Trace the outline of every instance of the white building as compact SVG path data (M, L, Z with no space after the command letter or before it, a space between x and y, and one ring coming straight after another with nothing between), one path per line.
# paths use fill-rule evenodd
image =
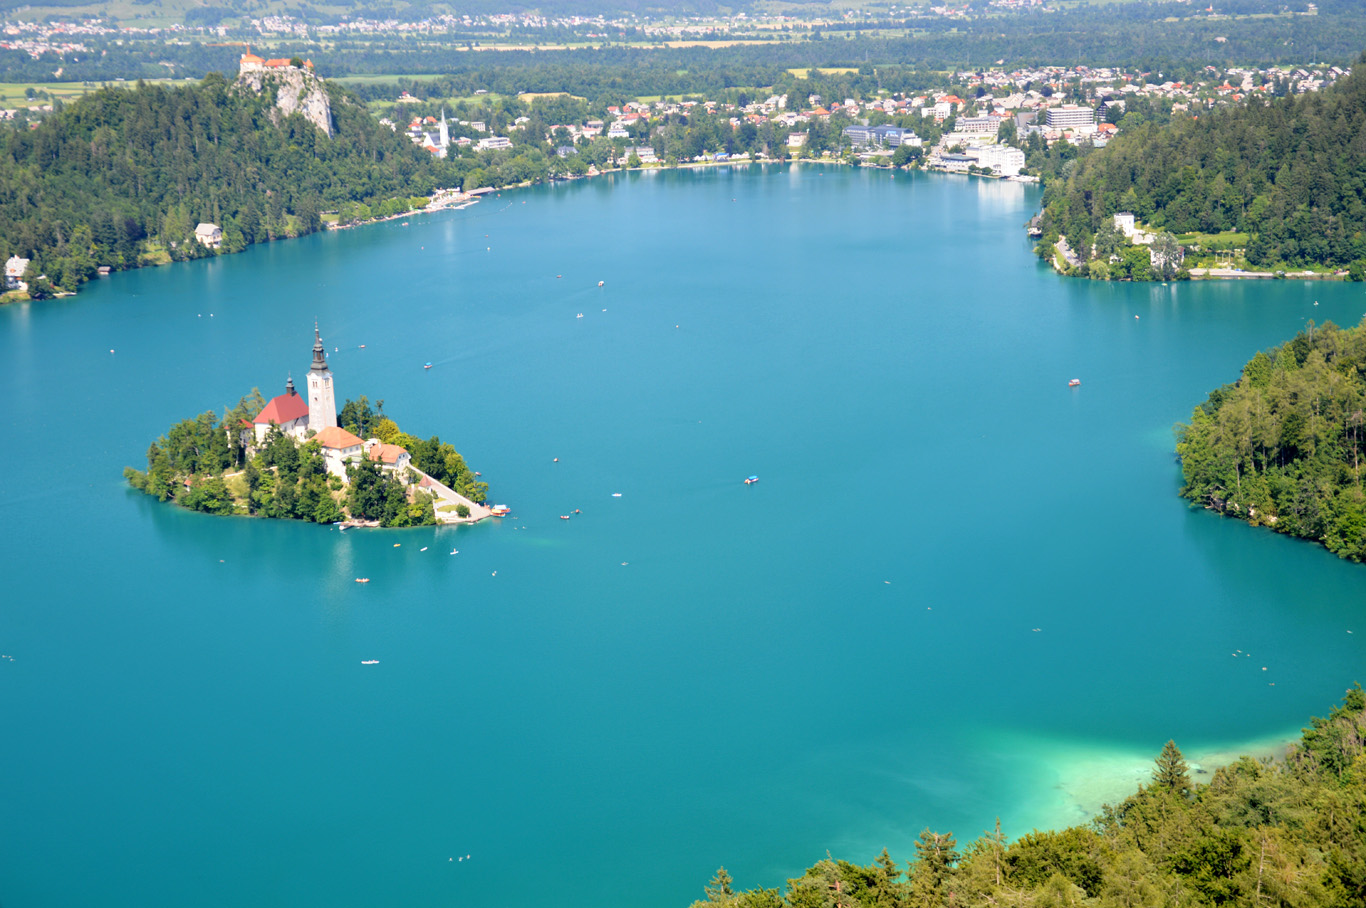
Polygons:
M346 467L350 464L357 463L361 460L363 444L362 440L348 431L338 427L334 424L323 429L314 436L321 446L321 451L328 471L346 480Z
M262 442L273 425L300 442L305 440L309 431L319 432L323 429L337 426L335 396L332 374L326 363L324 350L315 324L315 344L313 350L313 362L307 378L308 398L297 393L291 376L287 381L285 393L269 401L253 420L253 428L257 445Z
M197 225L195 232L195 239L201 244L209 248L217 249L221 246L223 238L222 228L212 223L202 222Z
M406 470L411 460L411 455L406 449L398 445L382 443L379 439L373 438L366 442L366 456L371 461L379 463L381 470L389 472L402 473Z
M954 132L978 135L996 135L1001 123L1001 117L989 115L976 117L959 117L954 124Z
M31 260L14 255L6 261L4 276L6 290L27 290L28 286L23 277Z
M287 381L286 393L273 399L258 413L253 422L256 445L263 443L272 425L276 426L284 433L300 441L305 440L309 419L309 407L304 398L298 394L290 377Z
M1119 231L1127 238L1132 239L1136 233L1135 221L1135 217L1132 213L1126 212L1122 212L1114 215L1114 228Z
M478 141L475 146L477 150L482 150L503 149L513 147L510 139L504 136L492 136Z
M977 158L979 166L989 168L995 173L1002 176L1017 176L1025 166L1025 155L1022 150L1006 145L994 145L972 146L967 151L968 155Z
M1056 129L1071 129L1094 126L1094 112L1092 108L1073 105L1066 105L1059 107L1049 108L1046 112L1046 127Z
M332 374L327 366L324 349L315 323L315 344L313 350L313 359L307 379L308 389L308 427L315 432L321 432L325 427L337 427L337 414Z

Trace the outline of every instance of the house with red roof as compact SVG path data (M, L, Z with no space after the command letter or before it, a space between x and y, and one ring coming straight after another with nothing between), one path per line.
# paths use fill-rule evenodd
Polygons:
M360 462L362 454L363 443L361 439L345 429L335 426L328 426L319 431L313 438L319 442L328 471L345 480L347 465Z
M272 399L257 415L253 421L253 427L257 445L262 444L272 425L279 427L282 433L303 441L308 426L309 408L307 400L296 392L291 376L287 379L286 392Z
M382 443L379 439L371 439L366 442L366 456L370 461L378 463L383 471L390 472L403 472L410 463L411 457L406 449L398 445Z

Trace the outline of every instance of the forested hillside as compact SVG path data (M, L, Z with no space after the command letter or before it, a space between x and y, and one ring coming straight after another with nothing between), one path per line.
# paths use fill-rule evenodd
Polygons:
M1358 562L1366 558L1366 500L1362 487L1363 456L1366 452L1366 323L1343 331L1328 323L1317 329L1312 323L1291 341L1268 352L1259 352L1244 368L1238 382L1217 389L1194 411L1190 424L1178 426L1178 448L1185 482L1181 493L1192 501L1280 532L1321 542L1338 555Z
M915 846L916 855L905 871L885 850L867 867L836 859L821 860L785 888L740 891L723 868L705 888L706 897L692 908L973 908L995 906L1142 908L1165 906L1263 906L1281 908L1348 908L1366 905L1366 696L1358 684L1326 719L1315 718L1281 764L1244 757L1206 777L1209 785L1194 786L1190 768L1172 741L1157 758L1150 784L1085 825L1058 831L1032 832L1009 844L997 829L960 848L952 833L923 832Z
M1353 74L1327 90L1267 101L1252 98L1247 104L1175 119L1166 127L1148 126L1126 131L1103 149L1078 161L1069 177L1050 186L1045 195L1045 230L1066 235L1073 248L1087 248L1098 230L1118 212L1129 211L1154 228L1176 233L1236 231L1249 234L1245 255L1253 265L1342 265L1366 258L1366 73L1359 62Z
M331 138L298 114L280 118L270 97L239 88L216 74L195 85L175 88L153 85L102 89L54 114L34 130L7 130L0 139L0 257L15 254L33 259L29 272L35 297L57 288L71 289L93 276L96 267L135 268L145 256L184 258L208 254L192 237L198 221L223 226L225 250L236 251L251 243L318 230L320 213L350 201L367 203L426 193L442 182L444 164L382 125L340 88L328 85L335 131Z

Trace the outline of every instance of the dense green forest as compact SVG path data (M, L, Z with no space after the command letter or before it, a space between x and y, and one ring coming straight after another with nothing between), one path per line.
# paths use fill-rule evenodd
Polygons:
M5 130L0 137L0 255L32 258L30 269L32 294L39 298L56 288L73 289L105 265L117 270L156 260L191 258L211 253L192 238L198 221L222 225L225 251L237 251L254 242L309 233L320 228L319 212L351 202L376 205L386 200L427 194L449 175L459 184L459 176L402 136L377 123L364 107L336 85L327 84L336 134L331 138L298 114L280 118L269 95L245 91L215 74L195 85L173 88L155 85L101 89L60 110L32 130Z
M1195 408L1190 423L1178 426L1178 445L1184 479L1181 494L1192 501L1286 534L1321 542L1339 556L1359 562L1366 558L1366 503L1361 476L1366 445L1366 323L1342 331L1329 322L1318 328L1312 323L1289 343L1255 355L1236 382L1214 390L1206 402Z
M1064 180L1053 182L1045 192L1045 240L1065 234L1074 248L1086 248L1119 211L1129 211L1156 229L1178 233L1235 231L1250 234L1245 255L1252 265L1329 265L1343 267L1366 258L1366 75L1358 61L1357 72L1326 90L1264 101L1253 97L1247 104L1176 118L1167 126L1142 125L1126 130L1105 148L1078 161Z
M691 908L1002 908L1013 906L1036 908L1131 908L1243 906L1258 908L1349 908L1366 905L1366 696L1358 684L1326 718L1314 718L1282 763L1245 757L1214 772L1206 785L1193 785L1191 770L1174 742L1169 742L1155 761L1150 783L1116 806L1107 806L1090 824L1058 831L1034 832L1008 843L997 828L961 848L951 833L922 832L906 870L884 850L866 867L830 857L778 888L740 891L723 867L704 889L706 897Z
M217 515L249 515L324 523L350 519L379 522L384 528L435 524L434 498L365 458L347 469L347 481L328 473L319 443L311 438L300 444L273 426L259 446L250 431L231 430L251 421L266 403L257 389L219 417L211 411L175 424L148 448L146 472L127 467L123 474L133 487L163 501L171 500L189 509ZM426 442L403 433L393 421L373 411L365 396L345 403L339 415L339 424L363 438L373 437L407 448L414 466L473 501L485 502L488 489L451 445L434 436Z

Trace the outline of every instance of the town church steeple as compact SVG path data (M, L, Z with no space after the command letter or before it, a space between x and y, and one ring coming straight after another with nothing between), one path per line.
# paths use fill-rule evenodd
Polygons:
M308 404L309 409L308 428L315 432L321 431L324 427L337 427L337 414L332 374L326 361L324 349L315 320L315 343L313 349L313 361L308 374L307 382L309 395Z

